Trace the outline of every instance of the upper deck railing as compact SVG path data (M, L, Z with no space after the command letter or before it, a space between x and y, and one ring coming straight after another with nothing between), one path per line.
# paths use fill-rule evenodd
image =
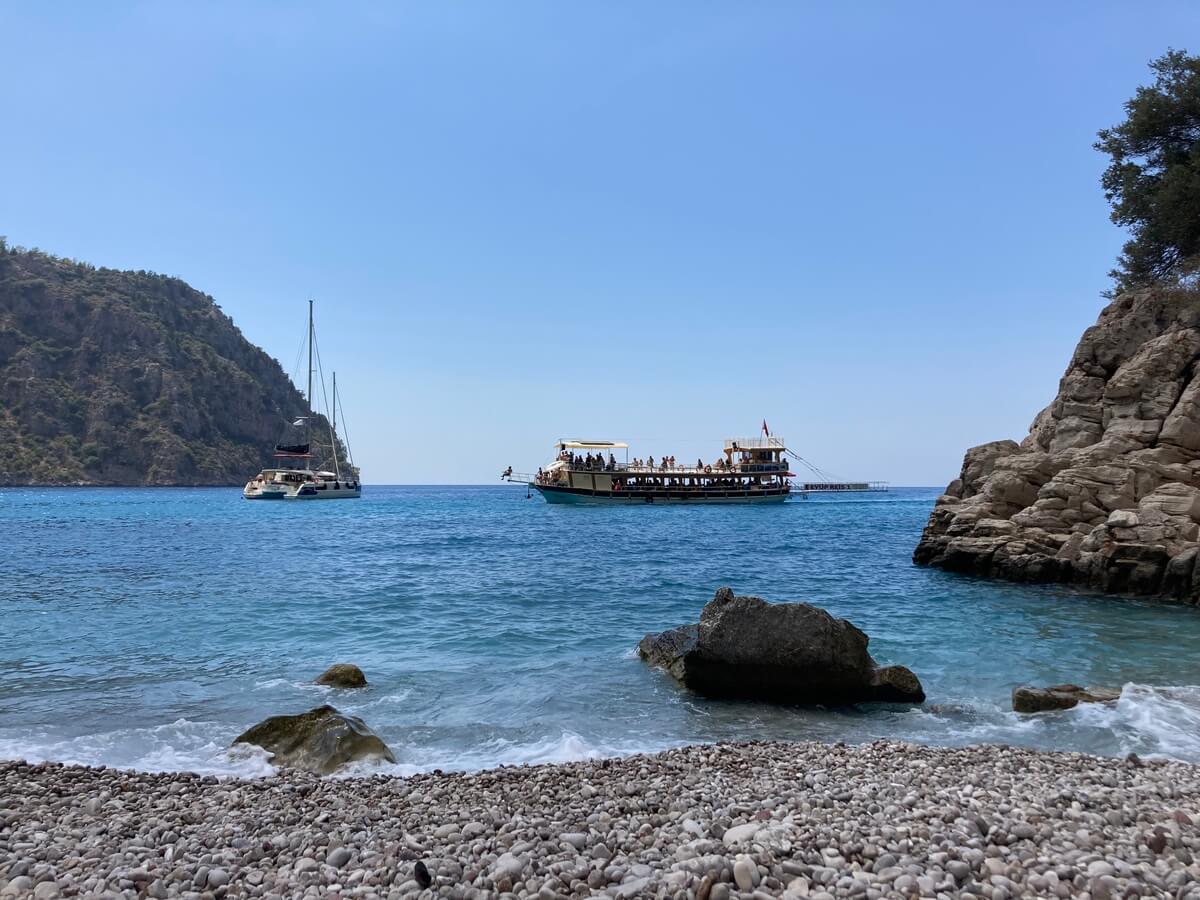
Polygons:
M765 436L749 438L735 438L725 439L725 450L781 450L786 449L786 443L783 438L775 436Z
M782 473L788 470L787 462L772 463L756 462L743 464L721 465L706 464L701 466L688 466L684 465L664 466L635 465L623 463L587 466L582 464L567 465L562 468L575 473L615 473L656 476L678 476L759 474Z

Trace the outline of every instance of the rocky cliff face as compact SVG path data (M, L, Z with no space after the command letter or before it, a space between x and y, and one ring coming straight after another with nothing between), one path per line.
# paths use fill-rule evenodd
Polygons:
M265 463L283 422L304 412L304 400L275 360L248 342L212 299L181 281L151 273L117 271L10 248L0 243L0 484L241 484Z
M1111 592L1158 596L1192 604L1200 603L1200 320L1200 291L1155 288L1124 295L1110 304L1080 341L1053 402L1035 418L1029 435L1019 444L1007 439L967 450L961 474L938 500L914 556L914 561L957 571L1021 581L1069 582Z

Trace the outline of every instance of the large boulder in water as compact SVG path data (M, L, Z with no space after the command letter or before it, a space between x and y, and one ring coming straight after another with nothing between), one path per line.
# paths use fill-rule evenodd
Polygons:
M1013 690L1012 703L1014 711L1024 713L1034 713L1047 711L1071 709L1083 702L1110 702L1119 699L1121 693L1120 689L1096 688L1086 688L1071 684L1062 684L1042 688L1027 686L1020 686Z
M707 696L756 699L793 704L845 705L868 701L923 702L925 695L918 678L903 666L878 667L867 650L869 637L849 622L807 603L770 603L757 597L735 596L730 588L721 588L703 610L699 623L644 637L637 650L644 661L663 668L689 688Z
M331 706L325 705L298 715L284 715L271 717L254 726L235 739L234 743L256 744L271 753L270 762L277 766L300 769L319 774L329 774L341 767L356 761L378 761L397 762L392 751L360 718L343 714Z
M341 688L357 688L366 687L368 683L362 670L357 665L346 663L340 663L332 666L314 680L316 684Z

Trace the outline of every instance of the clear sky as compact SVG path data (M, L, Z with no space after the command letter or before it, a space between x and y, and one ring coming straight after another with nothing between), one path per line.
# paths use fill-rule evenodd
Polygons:
M175 274L215 297L247 336L294 370L307 297L315 297L323 356L343 389L353 448L367 482L492 482L504 465L534 469L559 437L630 439L639 455L715 458L723 437L756 433L763 418L805 456L838 476L940 486L956 475L968 445L1021 436L1051 397L1081 330L1095 320L1120 242L1097 181L1105 161L1091 147L1097 129L1120 121L1123 102L1150 77L1146 63L1170 47L1200 51L1200 6L1193 2L506 3L1 3L0 231L13 243L105 265Z

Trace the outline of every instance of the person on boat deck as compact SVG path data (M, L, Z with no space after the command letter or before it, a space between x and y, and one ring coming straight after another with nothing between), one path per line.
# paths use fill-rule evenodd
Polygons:
M648 459L648 465L652 470L654 467L654 457L651 455Z
M609 466L610 470L615 470L617 464L615 459L615 455L610 452L609 459Z

